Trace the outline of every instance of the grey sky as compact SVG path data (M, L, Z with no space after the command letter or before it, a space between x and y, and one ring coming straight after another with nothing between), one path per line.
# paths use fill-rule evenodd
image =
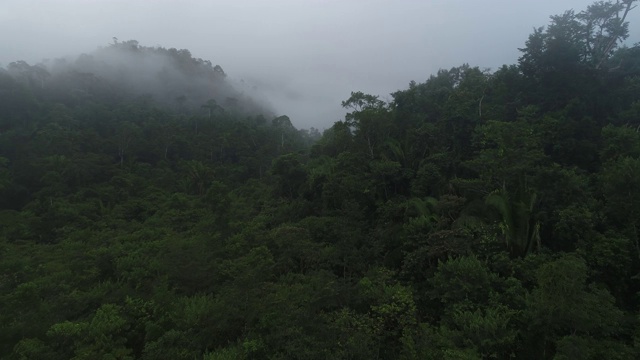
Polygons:
M410 80L422 82L438 70L467 63L484 68L516 63L521 48L534 27L547 25L550 15L559 14L568 9L582 10L594 1L562 0L397 0L393 1L371 0L147 0L0 0L0 65L21 59L33 64L45 58L54 58L88 52L111 42L112 36L122 40L137 39L141 45L186 48L196 57L207 59L221 66L240 87L257 87L280 113L289 115L296 126L326 128L345 115L339 103L349 97L350 92L358 90L388 99L391 92L406 88ZM630 16L630 43L639 41L640 9L635 9Z

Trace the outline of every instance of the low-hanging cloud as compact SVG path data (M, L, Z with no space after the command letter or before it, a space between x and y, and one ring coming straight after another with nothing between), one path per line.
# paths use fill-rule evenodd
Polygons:
M407 87L410 80L423 81L438 70L467 63L474 66L495 68L516 62L524 43L534 27L548 25L549 17L569 9L580 11L591 3L580 0L525 0L519 1L491 0L474 2L465 0L440 1L332 0L236 0L202 1L196 0L112 1L60 0L55 1L3 0L0 5L0 41L3 45L0 63L6 65L11 61L24 60L35 63L44 58L54 58L81 53L107 43L114 36L124 39L137 39L142 44L188 49L196 56L221 65L234 84L243 81L251 91L255 87L274 106L277 113L289 115L295 126L326 128L345 115L339 104L354 90L386 97L390 93ZM630 13L630 43L638 41L635 30L640 19L640 10Z

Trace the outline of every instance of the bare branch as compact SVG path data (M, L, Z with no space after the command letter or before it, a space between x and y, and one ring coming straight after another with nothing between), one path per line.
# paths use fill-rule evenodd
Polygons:
M604 51L603 56L599 63L597 64L596 69L599 69L604 62L606 58L606 54L608 54L613 48L617 42L619 37L619 35L611 38L611 39ZM626 18L629 12L635 8L637 6L632 6L633 2L637 1L635 0L626 0L622 2L626 5L625 11L621 20L620 19L620 24L624 24Z

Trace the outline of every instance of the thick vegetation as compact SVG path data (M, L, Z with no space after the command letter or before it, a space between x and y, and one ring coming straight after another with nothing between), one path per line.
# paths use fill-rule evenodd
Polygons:
M323 133L296 130L286 116L271 116L249 99L236 98L221 69L181 51L139 47L135 42L117 43L99 53L56 68L17 62L0 73L0 357L10 359L512 359L640 359L640 46L619 47L628 32L625 16L635 1L598 2L581 12L552 17L550 26L533 31L517 64L491 72L465 65L442 71L393 95L390 104L358 91L343 103L349 114ZM148 84L165 83L167 88L144 92L124 75L154 55L166 59ZM120 68L105 60L114 50L128 59ZM225 97L207 93L212 88Z

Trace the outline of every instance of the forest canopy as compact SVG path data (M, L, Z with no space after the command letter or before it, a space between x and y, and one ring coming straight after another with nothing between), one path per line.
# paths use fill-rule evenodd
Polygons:
M467 64L443 70L392 94L389 101L356 90L342 103L347 115L324 132L296 129L287 115L277 116L268 105L232 88L220 66L192 56L190 51L141 46L135 41L117 42L77 58L55 60L33 65L18 60L0 71L0 359L408 359L640 359L640 44L625 45L630 26L625 20L638 1L597 1L585 9L552 16L547 27L536 28L524 42L518 62L490 71Z

